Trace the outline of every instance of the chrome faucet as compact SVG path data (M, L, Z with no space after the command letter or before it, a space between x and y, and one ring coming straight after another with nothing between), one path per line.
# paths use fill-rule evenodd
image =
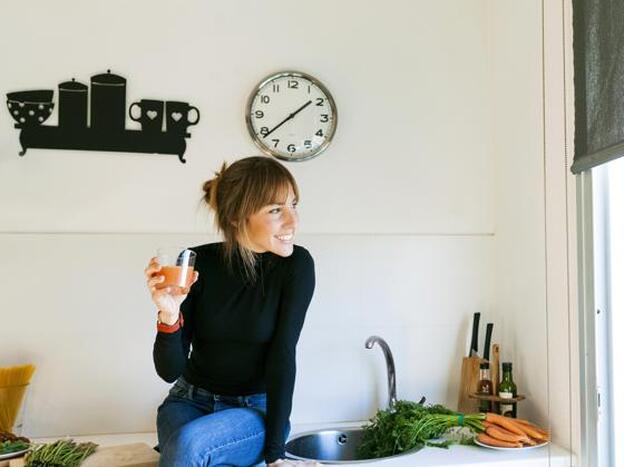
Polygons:
M391 410L394 409L394 406L397 401L396 390L396 377L394 361L391 351L386 341L379 336L373 335L366 340L365 345L366 349L371 349L376 342L381 348L385 358L387 370L389 404L388 405Z

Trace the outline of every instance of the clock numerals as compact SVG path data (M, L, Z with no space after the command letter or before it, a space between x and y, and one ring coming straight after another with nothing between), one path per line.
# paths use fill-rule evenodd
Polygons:
M264 153L289 161L305 160L317 156L328 146L335 132L337 115L334 102L329 92L320 82L304 73L294 72L282 72L268 77L260 84L249 98L246 119L248 128L254 141Z

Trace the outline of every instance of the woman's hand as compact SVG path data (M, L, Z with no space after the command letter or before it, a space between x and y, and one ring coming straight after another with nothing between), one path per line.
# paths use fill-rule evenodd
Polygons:
M161 267L156 257L153 257L144 271L149 291L150 291L152 300L159 311L159 318L163 323L173 325L178 319L180 310L180 306L188 294L192 286L198 279L198 272L194 271L193 276L193 280L189 286L184 288L172 287L157 288L158 284L164 281L164 276L159 273Z
M315 461L302 461L286 459L278 459L276 461L266 465L266 467L321 467L324 465Z

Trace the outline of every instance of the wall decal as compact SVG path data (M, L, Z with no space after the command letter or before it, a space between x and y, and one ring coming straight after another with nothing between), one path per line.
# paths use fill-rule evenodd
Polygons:
M188 127L197 124L200 118L199 110L185 102L143 99L130 105L129 114L131 119L141 124L141 130L125 129L126 103L126 79L109 71L91 77L90 102L89 97L89 87L74 80L60 83L58 87L58 126L42 125L52 115L54 90L38 90L7 93L7 106L16 123L15 128L20 129L20 142L23 150L18 154L23 157L29 148L132 152L177 155L181 163L185 163L186 138L192 136L187 131ZM87 121L90 109L90 126Z

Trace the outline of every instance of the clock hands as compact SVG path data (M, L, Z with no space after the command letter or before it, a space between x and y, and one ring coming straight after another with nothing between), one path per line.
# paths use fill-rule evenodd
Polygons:
M269 132L264 135L264 139L268 136L273 132L280 127L289 120L293 119L296 115L312 103L312 100L310 100L307 102L295 111L290 114L283 120L269 131Z

